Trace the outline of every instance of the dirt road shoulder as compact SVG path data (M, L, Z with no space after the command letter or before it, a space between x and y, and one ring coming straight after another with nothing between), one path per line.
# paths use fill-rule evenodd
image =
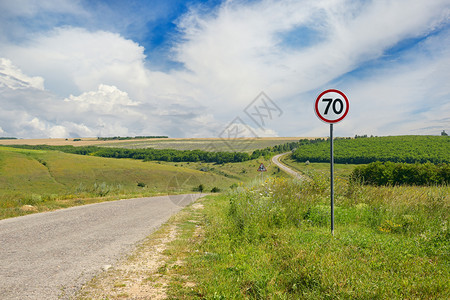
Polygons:
M98 275L84 286L77 295L77 299L116 299L120 298L133 299L165 299L170 297L170 290L175 285L179 288L190 290L196 285L178 271L184 263L183 260L186 255L186 249L179 245L181 240L189 239L189 241L198 240L201 236L202 229L201 222L202 198L194 203L172 217L156 231L148 237L129 255L113 266L105 266L104 271Z

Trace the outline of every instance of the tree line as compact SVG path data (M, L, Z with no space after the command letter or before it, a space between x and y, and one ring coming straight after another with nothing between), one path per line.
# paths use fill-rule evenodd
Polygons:
M439 164L433 164L429 162L424 164L413 164L386 162L374 162L367 165L359 166L353 170L350 178L354 181L364 184L377 185L430 185L441 185L450 183L450 164L445 163Z
M128 137L124 137L117 136L113 137L97 137L97 140L105 141L114 140L125 140L142 139L153 139L164 138L168 138L168 136L142 136Z
M250 154L241 152L210 152L199 150L186 150L164 149L155 149L151 148L139 149L114 148L93 146L77 146L77 147L69 145L63 146L37 145L11 145L11 147L35 150L52 150L81 155L88 155L112 158L124 158L137 159L147 161L189 162L199 162L197 161L218 163L241 162L252 159Z

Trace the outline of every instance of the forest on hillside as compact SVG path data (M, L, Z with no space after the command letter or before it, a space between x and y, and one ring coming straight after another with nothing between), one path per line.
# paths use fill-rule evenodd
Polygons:
M384 137L335 138L334 142L334 163L365 164L378 161L382 162L415 163L425 163L429 162L434 164L445 163L450 163L450 138L447 136L388 136ZM330 162L330 148L329 141L325 139L317 139L315 140L305 140L292 154L293 159L299 162Z

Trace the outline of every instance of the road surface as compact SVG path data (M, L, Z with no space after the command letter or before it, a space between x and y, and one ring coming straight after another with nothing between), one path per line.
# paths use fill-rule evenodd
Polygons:
M51 212L29 215L10 219L0 220L0 299L70 299L83 284L89 280L105 266L112 265L122 256L133 249L135 245L146 237L186 204L200 197L199 194L188 195L151 197L100 203L70 208Z
M278 166L281 169L287 173L301 180L304 180L305 178L305 177L296 171L281 163L279 159L283 156L290 153L291 152L286 152L288 153L284 153L276 155L272 158L272 162Z

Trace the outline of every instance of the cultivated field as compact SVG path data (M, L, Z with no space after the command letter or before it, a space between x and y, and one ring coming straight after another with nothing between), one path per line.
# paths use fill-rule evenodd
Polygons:
M144 139L122 140L111 140L103 141L96 138L81 138L79 142L72 139L27 139L5 140L0 140L0 145L43 145L62 146L66 145L79 146L96 146L115 147L135 149L146 148L165 149L188 150L223 151L251 152L257 149L261 149L299 140L297 137L271 137L269 138L245 138L231 139L209 138L166 138Z

